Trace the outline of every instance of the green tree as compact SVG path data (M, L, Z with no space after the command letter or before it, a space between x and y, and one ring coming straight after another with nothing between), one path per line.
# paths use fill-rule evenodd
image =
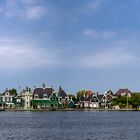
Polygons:
M112 104L113 105L119 105L120 108L125 108L127 104L127 97L125 96L118 96L118 97L113 99Z
M17 91L14 87L13 89L10 89L9 91L11 94L16 96L17 95Z
M132 106L134 108L137 110L139 105L140 105L140 95L138 94L133 94L131 98L130 97L129 102Z
M80 99L86 97L90 94L88 93L89 91L88 90L81 90L76 93L77 99L78 100L82 100Z

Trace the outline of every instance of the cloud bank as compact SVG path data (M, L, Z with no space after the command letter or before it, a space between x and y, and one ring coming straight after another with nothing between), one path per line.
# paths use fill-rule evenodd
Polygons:
M1 69L8 70L8 69L13 70L17 70L15 71L30 69L41 67L48 68L46 67L50 67L58 63L58 54L57 50L53 50L45 48L40 48L35 46L34 47L32 43L21 43L8 40L1 40L0 43L0 61Z
M103 50L99 52L97 52L85 57L81 60L83 66L89 67L100 68L108 68L124 66L131 64L130 65L137 61L137 59L133 54L128 51L125 50L121 48L120 49L116 48L112 49L106 50Z
M38 4L39 1L35 0L28 0L30 1L24 0L5 0L5 1L2 8L1 9L1 13L2 13L7 17L9 17L14 18L12 17L23 19L30 20L34 20L39 19L46 15L47 11L46 7L42 7L44 6Z

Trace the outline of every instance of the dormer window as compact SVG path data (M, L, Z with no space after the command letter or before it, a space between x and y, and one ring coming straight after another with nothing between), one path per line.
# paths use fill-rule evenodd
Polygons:
M9 92L6 92L6 96L9 96Z
M35 94L34 97L36 99L40 98L39 97L38 94Z
M48 98L47 94L44 94L43 97L44 99Z

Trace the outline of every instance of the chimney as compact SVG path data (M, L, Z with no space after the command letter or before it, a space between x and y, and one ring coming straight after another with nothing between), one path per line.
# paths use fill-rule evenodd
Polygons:
M43 83L42 86L45 90L45 83Z

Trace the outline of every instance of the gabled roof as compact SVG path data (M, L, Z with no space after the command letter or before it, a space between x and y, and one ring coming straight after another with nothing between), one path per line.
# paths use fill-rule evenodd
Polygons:
M108 101L111 101L113 99L112 95L108 94L106 96Z
M108 94L104 95L103 95L101 100L100 101L100 102L104 102L105 98L106 100L106 102L111 102L113 98L112 95Z
M33 98L35 94L38 94L39 98L43 98L43 96L45 93L46 95L47 93L48 99L53 92L55 90L52 88L35 88L33 94Z
M100 102L101 100L102 99L104 95L102 94L98 94L97 96L99 100Z
M99 102L99 100L97 96L93 96L91 100L91 102Z
M121 96L122 94L123 92L125 96L126 96L130 94L131 96L131 91L128 89L119 89L116 93L117 96Z
M7 92L8 94L8 96L17 96L17 93L11 93L10 91L6 90L5 92L0 95L5 96L6 96Z
M99 100L98 96L91 95L89 96L86 98L87 97L83 97L79 100L81 101L85 101L98 102Z
M94 93L94 92L90 90L85 93L88 95L93 95Z
M68 96L67 95L65 91L60 87L59 89L58 96L58 97L62 97L62 99L66 99L64 98Z

